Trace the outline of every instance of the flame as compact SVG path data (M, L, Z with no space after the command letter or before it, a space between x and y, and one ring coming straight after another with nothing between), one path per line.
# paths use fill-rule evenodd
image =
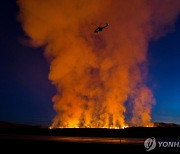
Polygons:
M117 127L102 127L100 128L107 129L124 129L130 127L127 125L123 125L125 126ZM66 127L58 126L60 127L55 127L58 128L62 129L65 128L81 128L78 126L70 127ZM98 127L94 127L87 126L87 127L84 128L96 128ZM52 126L50 126L49 129L54 129L54 127Z
M127 128L126 112L132 113L130 122L132 126L145 126L152 125L151 120L151 112L152 106L155 102L151 89L146 85L147 73L147 54L148 44L151 39L161 37L167 30L167 26L169 27L178 16L180 8L180 0L168 0L161 1L153 0L149 1L145 0L93 0L89 1L79 0L52 0L17 0L20 9L19 20L21 20L24 31L30 37L32 46L45 46L45 56L50 60L50 69L49 78L57 89L57 93L52 100L57 114L53 121L51 128ZM101 22L110 24L110 26L98 34L93 33L96 27L95 24L100 24ZM126 102L130 104L130 108L126 106Z

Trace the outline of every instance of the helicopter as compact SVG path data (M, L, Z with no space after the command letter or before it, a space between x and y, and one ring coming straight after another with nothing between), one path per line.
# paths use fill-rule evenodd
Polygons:
M100 32L105 28L109 26L109 24L104 25L106 26L98 26L94 31L94 33L96 33Z

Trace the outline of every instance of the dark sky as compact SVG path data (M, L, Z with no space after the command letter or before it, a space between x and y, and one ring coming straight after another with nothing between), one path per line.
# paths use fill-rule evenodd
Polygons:
M32 48L24 45L23 46L20 40L25 37L20 24L16 19L16 16L18 9L14 0L5 0L1 2L0 9L0 21L1 19L0 28L0 91L0 120L7 121L32 124L50 124L56 112L53 110L52 97L56 92L55 88L51 84L48 79L49 65L43 55L43 49Z
M26 38L20 24L16 18L18 10L15 0L2 0L0 7L0 120L3 121L15 122L19 123L49 125L56 113L53 109L53 104L51 100L56 91L55 87L51 83L48 79L49 65L44 57L42 48L34 48L23 45L22 40ZM152 42L150 44L148 52L149 66L149 75L148 84L153 91L157 102L155 106L153 106L152 115L153 121L168 122L180 123L180 50L180 17L175 24L174 30L169 33L160 39Z
M152 87L156 100L156 104L153 109L153 118L155 121L159 121L170 122L180 123L180 19L179 17L177 21L175 24L174 30L169 33L168 34L157 41L151 42L149 48L149 58L148 56L150 68L149 66L149 72L151 79L149 83L150 87Z

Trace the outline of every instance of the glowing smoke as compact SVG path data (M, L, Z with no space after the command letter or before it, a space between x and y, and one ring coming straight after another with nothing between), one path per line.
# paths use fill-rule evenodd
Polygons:
M159 37L167 31L177 17L180 9L180 1L178 0L91 0L87 1L81 0L17 0L20 10L20 14L18 17L21 21L24 30L30 38L33 46L45 46L45 53L47 57L51 59L49 78L57 88L57 95L53 97L54 107L57 112L57 116L54 119L52 126L57 127L121 127L126 125L125 116L125 112L130 109L125 107L125 102L129 102L132 107L131 111L132 115L131 120L131 124L145 126L151 124L151 108L155 101L152 92L145 84L147 73L146 65L147 63L147 55L148 43L150 39ZM98 34L94 34L95 24L108 23L111 25Z

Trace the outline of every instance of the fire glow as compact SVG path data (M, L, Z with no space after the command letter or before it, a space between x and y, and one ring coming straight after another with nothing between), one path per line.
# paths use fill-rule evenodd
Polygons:
M23 29L30 38L30 42L34 47L45 46L45 54L50 63L50 69L49 78L57 89L57 93L52 100L57 114L53 121L51 128L126 128L128 122L132 126L152 126L151 115L152 106L155 102L151 89L146 84L147 74L147 56L148 44L151 39L159 37L164 34L177 17L180 9L180 0L153 0L149 1L145 0L91 0L87 1L81 0L24 0L17 0L20 10L19 19L22 23ZM93 25L102 23L100 22L111 24L106 30L97 34L93 33L94 29ZM131 113L128 121L127 120L126 113ZM126 105L127 101L129 105Z
M100 127L103 129L124 129L129 127L126 125L125 126L119 127ZM55 127L57 128L63 129L66 128L83 128L78 126L70 127L63 127L59 126L61 127ZM53 129L54 127L50 126L49 129ZM87 127L84 128L93 128L93 127L87 126ZM98 128L96 127L94 127L94 128Z

